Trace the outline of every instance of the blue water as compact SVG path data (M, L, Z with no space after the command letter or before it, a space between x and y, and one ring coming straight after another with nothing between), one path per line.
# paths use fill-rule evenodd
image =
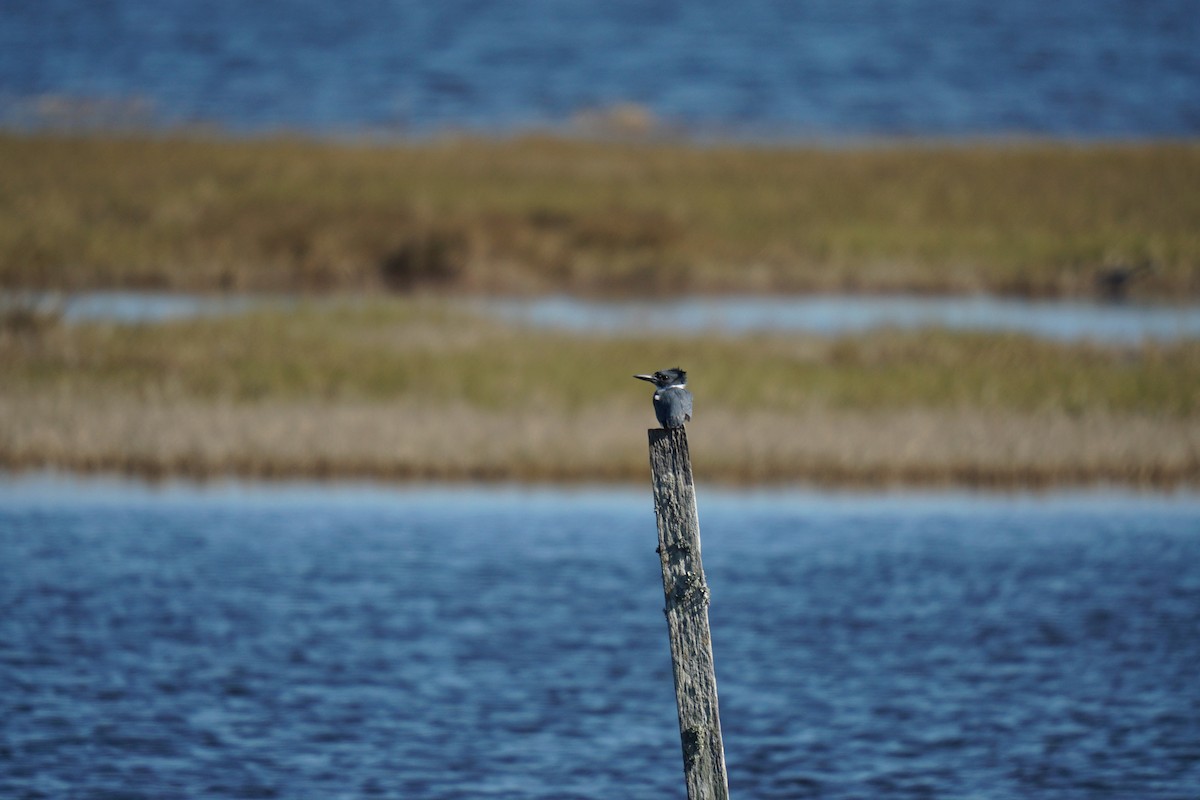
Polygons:
M833 336L886 328L897 329L943 328L948 330L1018 333L1059 341L1093 341L1109 343L1135 343L1149 340L1168 341L1200 337L1200 309L1192 306L1072 301L1034 301L983 296L935 297L899 296L816 295L792 297L731 297L691 298L669 302L593 301L562 296L530 299L486 299L476 306L485 313L526 325L579 332L624 335L658 331L681 333L718 332L740 334L758 332L802 332Z
M8 477L0 486L0 798L386 797L395 798L645 798L685 796L649 490L402 489L221 484L205 488ZM1191 496L1052 495L1048 496L749 494L716 492L700 486L700 509L724 736L732 793L744 798L1119 798L1195 800L1200 790L1200 500Z
M689 298L669 302L595 301L563 296L532 298L489 298L460 301L459 306L469 311L520 325L610 336L641 335L651 332L741 334L763 332L798 332L834 336L883 329L943 328L948 330L1017 333L1058 341L1091 341L1113 344L1134 344L1147 341L1175 341L1200 338L1200 309L1190 305L1064 301L1034 301L983 296L948 297L816 295L789 297L754 297L748 296ZM180 319L243 313L263 308L292 309L302 302L333 305L369 302L368 296L345 296L316 300L283 296L217 295L113 291L95 291L66 296L49 293L0 293L0 310L12 306L59 310L67 323L107 321L132 324L162 323Z
M382 0L346 4L301 0L238 1L42 0L4 3L0 19L0 120L12 127L206 123L236 131L287 129L321 133L422 133L450 129L494 132L563 124L582 110L627 102L640 104L671 130L701 135L806 137L1033 134L1075 137L1195 136L1200 128L1200 20L1194 0L846 0L834 2L688 0L668 1L509 0L505 2Z

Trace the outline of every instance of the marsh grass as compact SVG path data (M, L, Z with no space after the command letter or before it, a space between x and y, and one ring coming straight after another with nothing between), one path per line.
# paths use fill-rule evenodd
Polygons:
M153 325L58 325L36 332L0 332L0 462L10 467L53 466L160 474L341 475L453 479L624 480L641 478L645 468L644 429L654 423L647 390L631 373L677 364L689 368L698 401L693 433L697 467L711 480L746 482L804 480L875 485L892 482L1022 486L1105 480L1159 485L1200 481L1200 342L1126 347L1052 343L1019 336L893 331L830 339L810 336L588 337L523 329L485 320L437 299L334 303Z
M435 408L421 404L304 401L239 403L214 403L104 394L98 396L0 394L0 464L9 469L38 468L129 473L152 478L236 476L271 478L369 478L389 480L628 482L646 479L646 412L590 408L576 412L492 412L457 404ZM689 428L696 474L705 482L766 485L801 481L836 486L937 485L1016 488L1112 483L1151 487L1195 485L1200 477L1200 435L1194 422L1139 414L988 413L918 410L860 413L816 410L795 414L764 413L738 414L711 408Z
M1092 294L1099 270L1126 262L1155 265L1132 289L1146 296L1196 296L1200 291L1200 148L1195 143L892 145L855 149L590 142L536 137L502 140L457 139L385 146L286 139L241 140L153 137L0 137L0 286L66 289L117 285L198 290L436 289L450 291L559 291L616 294L692 291L985 291L1030 295Z
M1055 343L1021 335L895 330L832 338L804 335L595 337L528 329L487 320L438 299L307 304L293 310L261 310L241 315L140 325L111 324L59 325L37 336L36 344L1 344L8 385L87 391L109 389L233 402L307 399L422 402L433 406L452 403L499 411L539 408L628 407L644 399L626 373L680 363L688 367L707 405L738 411L796 412L817 407L857 410L912 408L967 408L975 410L1143 412L1184 418L1200 412L1200 342L1122 346Z

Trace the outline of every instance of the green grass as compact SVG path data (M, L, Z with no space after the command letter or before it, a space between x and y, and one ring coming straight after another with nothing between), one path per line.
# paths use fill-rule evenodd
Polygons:
M37 334L10 333L0 339L0 361L8 387L81 393L117 391L239 402L308 399L404 402L432 407L453 402L493 412L539 407L555 410L644 406L646 387L628 378L633 373L679 364L690 370L703 406L733 411L794 412L815 408L850 410L967 408L978 411L1133 412L1185 417L1200 413L1200 342L1122 347L1053 343L1022 336L940 332L881 332L832 339L795 335L602 338L524 330L479 319L444 302L395 300L353 304L309 304L295 311L262 311L239 316L150 325L59 325Z
M0 286L72 288L107 286L299 290L432 287L453 291L561 291L614 294L661 291L987 291L1028 295L1085 295L1094 291L1095 272L1108 264L1146 262L1157 266L1134 290L1147 296L1200 295L1200 145L1193 143L1103 144L1004 143L894 145L860 149L602 143L536 138L495 141L459 140L388 146L337 144L288 139L240 140L2 135L0 147Z

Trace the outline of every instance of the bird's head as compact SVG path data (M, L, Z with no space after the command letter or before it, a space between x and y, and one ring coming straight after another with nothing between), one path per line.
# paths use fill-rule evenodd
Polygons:
M671 369L661 370L651 374L646 374L634 375L633 377L653 383L659 388L663 388L674 385L685 385L687 381L687 373L683 370L677 367Z

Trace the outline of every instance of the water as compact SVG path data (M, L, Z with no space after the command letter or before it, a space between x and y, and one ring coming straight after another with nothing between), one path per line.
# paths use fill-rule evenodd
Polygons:
M400 489L222 484L204 488L9 477L0 485L0 797L660 798L685 796L649 490ZM700 487L700 504L725 743L733 796L760 798L1196 798L1200 787L1200 497L1093 494L1046 496L744 494Z
M882 328L944 328L952 330L1020 333L1060 341L1090 340L1109 343L1132 343L1147 340L1174 340L1200 337L1200 311L1196 307L1140 304L1105 304L1076 301L1032 301L981 296L953 297L819 295L782 298L744 297L693 298L672 302L589 301L566 297L483 301L480 309L507 320L540 327L614 335L652 331L691 333L710 331L736 333L796 331L824 335L852 334Z
M940 136L1026 134L1074 137L1176 137L1200 134L1200 17L1192 0L955 0L857 0L824 3L777 0L663 2L559 0L510 0L506 2L377 0L349 5L305 0L268 0L257 3L117 0L101 3L44 0L34 3L6 3L0 19L0 121L14 127L212 124L238 132L290 129L323 134L377 132L419 134L448 129L500 132L563 124L584 109L633 102L645 108L668 128L691 134L750 137Z
M65 296L53 293L47 293L0 295L0 309L4 308L6 298L12 305L31 304L36 308L61 310L63 320L69 323L101 322L108 321L133 324L156 323L193 318L238 314L269 307L284 308L294 307L296 301L281 297L260 297L246 294L214 295L200 295L180 293L101 290Z
M1075 301L1033 301L987 297L935 297L822 295L779 298L737 297L688 298L673 302L595 301L562 296L538 298L491 298L461 302L462 306L474 312L521 325L612 336L653 332L741 334L759 332L800 332L832 336L882 329L946 328L951 330L1020 333L1058 341L1093 341L1118 344L1200 338L1200 309L1192 305L1104 304ZM61 308L67 323L106 321L139 324L240 313L266 307L288 310L299 301L284 296L214 295L111 291L77 293L68 299L52 294L21 296L0 293L0 311L8 304L33 304L36 308ZM360 302L366 298L339 297L315 302L334 304Z

